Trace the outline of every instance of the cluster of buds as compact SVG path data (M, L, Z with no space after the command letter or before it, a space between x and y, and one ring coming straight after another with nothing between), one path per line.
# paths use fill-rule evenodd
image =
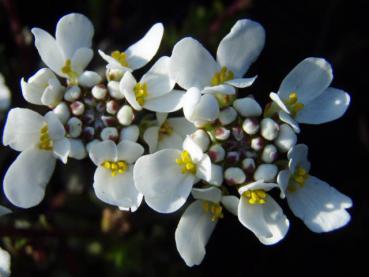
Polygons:
M226 216L225 210L232 214L265 245L275 244L283 239L289 228L289 222L278 203L269 194L269 190L279 190L281 199L286 199L293 213L315 232L327 232L344 226L351 219L346 209L352 206L351 199L310 174L307 145L298 144L297 136L300 132L300 124L319 124L335 120L344 114L351 99L346 92L330 87L333 77L331 65L323 58L308 58L299 63L283 80L277 93L270 93L271 102L262 107L251 94L242 96L253 83L257 77L243 77L264 48L265 34L263 27L258 23L247 19L239 20L219 44L216 60L196 39L186 37L176 43L170 56L160 57L137 82L134 72L151 61L158 49L163 35L163 24L157 23L138 41L123 51L115 50L109 55L99 50L100 57L107 62L105 76L100 76L97 72L85 70L94 53L91 47L94 30L90 21L82 14L69 14L59 20L54 37L40 28L32 28L36 47L46 67L41 69L26 81L21 79L22 95L31 104L46 106L50 110L43 116L29 109L15 108L9 112L3 135L3 143L21 152L5 174L4 191L10 202L19 207L28 208L39 204L44 197L45 188L51 177L58 159L67 164L68 158L81 159L89 157L96 166L92 184L97 198L122 210L135 212L143 201L159 213L170 213L179 210L192 194L194 201L188 205L179 222L175 236L178 251L188 266L200 264L205 255L205 246L217 222ZM172 117L170 113L183 111L183 116Z

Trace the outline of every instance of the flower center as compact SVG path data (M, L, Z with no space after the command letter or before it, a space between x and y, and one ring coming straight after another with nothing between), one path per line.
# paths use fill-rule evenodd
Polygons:
M243 196L247 198L248 198L248 203L252 205L257 204L264 204L266 203L266 199L267 193L263 190L247 190L249 191L245 191L242 195Z
M48 126L46 123L40 130L40 136L39 141L38 148L42 150L46 150L51 151L53 147L53 143L51 139L50 138L48 130Z
M128 165L125 161L121 160L116 162L110 161L105 161L100 165L102 166L106 169L111 171L111 174L113 177L118 175L119 174L124 174L127 169L128 169Z
M69 80L71 84L76 84L78 83L77 78L78 80L78 73L74 71L73 71L70 59L67 59L64 65L61 69L62 73L63 73L68 76Z
M305 181L309 178L309 174L308 173L303 167L299 166L300 167L297 167L293 175L291 176L290 181L288 188L288 189L289 192L293 192L297 190L299 186L300 187L303 187L305 183Z
M195 175L196 173L196 164L193 162L191 157L189 153L186 150L181 153L179 158L176 159L176 163L181 167L181 173L184 174L189 173Z
M284 102L290 111L292 115L293 116L295 117L300 110L304 108L304 104L298 102L298 97L296 92L292 92L289 94L289 98L284 100Z
M222 206L216 203L208 201L203 201L202 207L205 213L208 213L210 217L213 222L224 217L223 213L223 209Z
M123 66L125 67L129 67L128 63L126 59L127 57L126 53L118 51L118 50L111 52L111 56L116 60Z
M145 103L145 99L148 95L147 90L147 85L146 83L140 84L142 83L137 83L134 88L135 96L136 96L136 100L141 106Z
M165 136L169 136L173 133L173 129L169 123L168 121L165 121L161 126L159 130L159 140L162 140Z
M220 71L215 73L211 80L211 85L214 86L222 84L226 82L227 81L234 79L234 73L231 71L226 68L228 67L222 67Z

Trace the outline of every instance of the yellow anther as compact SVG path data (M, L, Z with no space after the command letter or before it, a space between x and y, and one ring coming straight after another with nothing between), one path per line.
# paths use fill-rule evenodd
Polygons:
M61 69L62 73L63 73L68 76L70 84L77 84L78 82L78 73L74 71L73 72L71 61L70 59L67 59L64 65Z
M294 173L291 177L288 187L288 191L291 192L295 192L298 188L299 187L303 187L305 183L305 181L309 178L309 174L308 173L303 167L299 166L300 167L297 167Z
M105 161L100 165L106 169L111 171L111 174L113 177L118 175L119 174L124 174L125 172L128 168L128 164L124 161L121 160L116 162L110 161Z
M284 100L284 102L287 107L291 113L293 117L295 117L299 111L303 109L305 105L299 102L298 101L298 96L296 92L294 91L290 93L288 99Z
M135 96L136 96L136 100L141 106L144 105L146 97L148 96L147 88L147 84L146 83L140 84L142 83L137 83L134 88Z
M169 123L168 121L165 121L161 126L159 130L159 140L162 140L165 136L169 136L173 133L173 129Z
M205 213L208 213L210 217L213 222L224 217L223 213L223 209L221 205L213 202L207 201L203 201L202 206Z
M128 63L126 59L127 57L126 53L118 51L118 50L111 52L111 56L116 60L123 66L125 67L129 67Z
M267 193L263 190L247 190L249 191L245 191L242 195L243 196L247 198L248 198L248 203L252 205L257 204L265 204L266 202Z
M192 160L191 156L190 155L187 151L183 151L180 156L180 157L176 159L176 163L181 167L181 173L184 174L189 173L195 175L196 173L196 165Z
M234 73L231 71L226 68L228 67L222 67L220 71L215 73L211 80L211 85L214 86L222 84L226 82L227 81L234 79Z
M42 150L46 150L51 151L53 148L53 143L49 135L48 126L45 122L45 125L40 129L40 133L39 140L38 148Z

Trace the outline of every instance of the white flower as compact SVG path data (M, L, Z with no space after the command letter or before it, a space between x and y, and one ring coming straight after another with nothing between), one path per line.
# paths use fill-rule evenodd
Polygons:
M123 94L128 102L134 109L139 111L145 109L157 112L172 112L182 108L182 99L185 92L178 90L173 90L175 83L169 76L169 66L170 58L165 56L159 59L145 75L144 74L138 83L130 72L126 72L120 82L120 90Z
M280 172L277 179L281 190L281 196L287 198L288 205L294 214L303 221L310 230L317 233L333 231L346 225L350 220L350 214L345 210L352 206L352 202L350 198L335 189L325 182L313 176L309 175L310 163L307 159L308 148L305 144L300 144L295 146L288 152L289 168Z
M192 194L195 199L195 201L187 207L179 222L175 232L175 239L178 252L184 260L187 266L199 265L202 261L206 253L205 247L219 219L223 218L223 208L222 204L227 208L229 208L231 213L237 214L238 198L234 196L222 196L222 193L220 189L214 187L210 187L205 189L193 189Z
M0 112L5 111L10 107L11 97L11 93L8 87L6 86L4 78L2 74L0 72Z
M170 213L179 209L185 202L189 195L194 184L201 179L207 181L211 180L211 162L209 156L203 153L200 147L188 136L183 143L183 151L176 149L164 149L152 154L146 155L137 160L134 169L134 178L137 189L144 195L146 203L153 209L161 213Z
M7 277L11 275L11 257L9 253L5 250L0 247L0 276L3 277Z
M24 208L28 208L37 205L44 198L45 188L51 177L55 167L56 159L59 159L66 163L70 148L70 143L65 137L65 131L63 126L53 112L49 112L44 117L29 109L15 108L9 112L3 135L3 144L21 152L9 168L5 175L3 183L5 195L15 205Z
M196 130L194 126L183 117L167 118L168 114L162 113L156 113L157 125L147 128L144 133L143 137L144 141L148 144L150 153L153 153L159 150L170 148L175 149L182 149L182 145L184 140L186 136L192 133Z
M104 60L108 62L107 67L109 69L117 70L122 72L131 71L138 69L144 66L151 61L151 60L156 53L160 45L164 30L164 26L160 23L155 23L145 35L144 37L124 51L123 52L117 51L113 51L110 56L99 50L99 53Z
M66 78L75 83L80 75L87 66L93 57L93 52L91 47L94 30L93 26L89 19L81 14L73 13L62 17L57 24L55 34L55 38L45 31L39 28L34 28L31 30L35 38L35 45L43 62L58 75Z
M263 179L255 182L242 187L239 190L241 197L238 208L238 216L240 223L253 232L256 236L263 244L268 245L274 244L283 239L287 232L289 227L289 222L278 203L266 192L278 185L271 183L264 183Z
M25 100L32 104L41 105L45 105L53 108L57 106L63 98L65 90L65 87L62 86L59 81L55 75L50 69L46 68L42 68L35 73L27 82L22 77L21 83L22 93Z
M186 97L186 101L184 101L184 107L190 107L195 104L209 109L209 112L203 111L201 115L195 116L187 113L186 118L192 122L201 121L214 121L219 112L219 106L215 95L230 95L235 94L235 88L244 88L250 86L256 78L243 78L243 76L251 65L259 55L264 45L265 37L265 32L261 25L251 20L238 20L229 33L223 39L218 46L216 62L206 49L197 41L189 37L183 39L174 46L171 59L170 72L174 80L183 88L187 90L194 87L200 90L195 93L191 90L191 97ZM194 114L198 108L192 107Z
M276 103L281 110L279 116L281 120L291 125L297 133L300 131L298 123L313 124L320 124L335 120L343 115L347 109L350 102L350 96L342 90L330 87L333 77L331 65L325 60L321 58L316 58L310 57L299 63L284 79L281 84L277 94L272 92L270 95L271 99Z
M140 144L127 140L122 141L117 145L109 139L105 141L96 143L91 148L89 153L91 159L97 167L94 176L94 182L93 186L97 197L108 204L119 206L121 209L134 211L138 208L142 201L143 195L138 192L134 184L133 173L133 165L138 158L144 153L144 149Z

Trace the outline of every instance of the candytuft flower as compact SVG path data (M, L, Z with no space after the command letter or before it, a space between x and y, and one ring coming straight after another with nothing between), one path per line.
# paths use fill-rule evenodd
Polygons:
M63 126L55 115L51 111L44 116L42 116L32 110L20 108L14 108L9 112L3 135L3 144L21 152L12 164L7 171L3 182L5 194L11 203L19 207L26 208L32 207L40 203L44 196L45 192L45 188L53 173L55 166L56 159L60 159L64 163L66 163L70 148L69 140L65 138L65 131Z

